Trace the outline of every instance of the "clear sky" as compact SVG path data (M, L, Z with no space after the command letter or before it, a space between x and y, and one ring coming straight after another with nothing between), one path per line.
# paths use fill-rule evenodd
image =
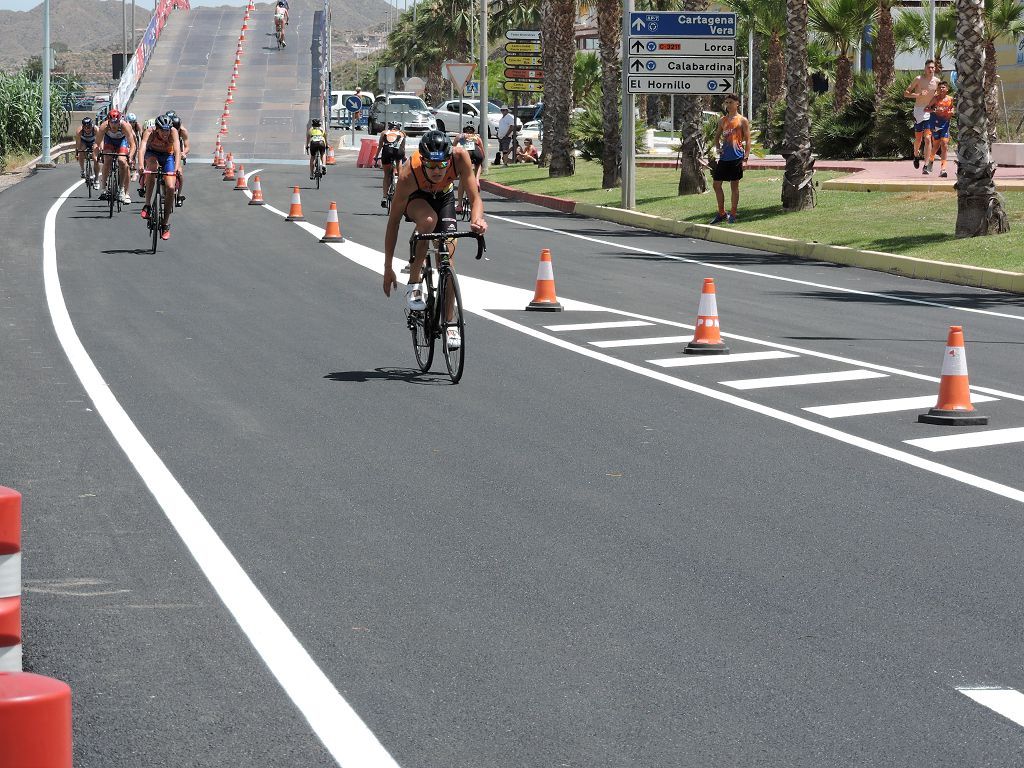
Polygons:
M20 11L29 10L37 6L42 4L42 0L0 0L0 10L13 10ZM247 0L191 0L191 6L216 6L225 5L242 7L247 4ZM152 0L136 0L136 6L137 10L141 7L152 9ZM117 0L106 0L112 2L117 2Z

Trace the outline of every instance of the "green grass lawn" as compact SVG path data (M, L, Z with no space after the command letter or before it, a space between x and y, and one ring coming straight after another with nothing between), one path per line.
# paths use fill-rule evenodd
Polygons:
M1009 192L1004 195L1004 207L1011 222L1011 231L1003 235L955 240L954 235L957 206L956 193L932 193L858 192L817 190L817 206L812 210L784 215L780 205L782 170L746 171L742 182L737 229L795 239L912 256L918 258L1024 272L1024 192ZM495 166L488 171L488 179L527 191L617 208L621 203L621 189L602 190L600 163L578 160L574 177L550 178L546 169L531 165ZM678 220L708 224L716 212L716 203L709 178L707 195L677 196L678 170L638 167L636 193L637 211ZM814 177L821 182L841 175L834 172L818 172ZM727 208L729 191L726 184Z

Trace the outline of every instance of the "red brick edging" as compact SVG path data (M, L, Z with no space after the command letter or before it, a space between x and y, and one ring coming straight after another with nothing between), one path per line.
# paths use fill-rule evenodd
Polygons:
M481 189L495 193L503 197L539 205L565 213L574 213L576 201L559 198L552 196L530 193L485 179L480 179L480 185Z

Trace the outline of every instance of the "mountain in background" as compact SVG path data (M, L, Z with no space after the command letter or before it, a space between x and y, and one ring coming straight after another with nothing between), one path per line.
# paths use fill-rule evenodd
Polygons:
M120 49L122 37L122 3L115 0L50 0L50 38L56 52L58 70L70 68L84 73L110 77L110 53ZM0 71L15 71L21 68L29 57L39 55L42 47L42 3L30 11L0 11ZM384 0L330 0L335 29L367 29L381 23L386 17L388 5ZM152 13L152 1L136 2L135 26L143 31L148 24ZM318 10L323 5L313 0L290 0L293 7L297 4ZM254 13L269 12L269 5L261 2ZM131 24L131 4L127 3L129 29ZM245 6L238 6L239 15ZM202 10L196 7L191 13Z

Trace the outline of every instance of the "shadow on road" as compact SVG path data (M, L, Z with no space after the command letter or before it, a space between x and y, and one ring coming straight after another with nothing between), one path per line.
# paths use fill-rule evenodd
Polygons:
M365 383L372 380L397 381L422 385L433 385L450 383L450 379L447 375L427 373L421 373L418 369L404 368L377 368L370 371L346 371L329 373L323 377L328 380L345 383Z
M102 250L101 253L113 255L116 254L132 254L136 255L149 254L152 252L149 248L135 248L137 249L107 250Z

